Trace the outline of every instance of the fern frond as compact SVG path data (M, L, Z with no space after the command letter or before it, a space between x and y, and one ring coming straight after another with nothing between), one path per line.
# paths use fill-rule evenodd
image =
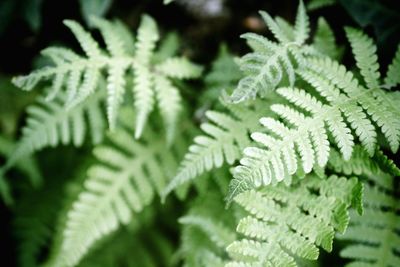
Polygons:
M76 22L67 20L63 23L72 31L86 55L82 56L68 49L51 47L41 53L52 60L53 65L39 69L26 76L17 77L13 79L14 84L25 90L31 90L40 82L46 80L52 81L51 91L45 100L51 101L59 94L64 94L64 87L67 97L64 103L67 109L72 109L81 102L88 98L96 91L100 90L99 85L102 79L106 80L107 102L107 113L108 123L111 130L115 129L119 109L124 97L130 76L133 71L133 88L134 102L137 112L135 137L140 137L149 115L153 110L156 97L155 91L167 91L171 89L171 79L188 79L200 77L202 68L183 58L174 57L170 58L164 58L155 52L155 48L159 39L159 35L156 23L150 16L144 15L141 20L137 33L137 41L133 43L134 39L126 28L119 22L111 22L96 17L91 18L93 26L99 30L106 46L104 50L84 28ZM170 119L178 117L180 109L176 109L176 97L171 97L157 102L158 106L169 110L170 115L166 117L166 125L170 128L168 132L173 134L176 119ZM156 84L161 86L165 85L165 88L155 88L155 78L159 76L168 82ZM158 62L161 58L163 62Z
M395 55L392 62L389 66L387 71L386 76L384 80L385 88L387 88L389 89L398 85L399 83L400 85L400 74L399 76L400 70L400 44L398 47Z
M367 88L372 89L379 88L380 86L379 82L380 78L379 66L378 59L376 53L377 49L372 39L362 32L353 28L347 27L345 29L347 37L348 38L352 48L352 51L356 60L356 64L360 71L363 77L366 84Z
M304 56L310 54L318 54L312 47L305 45L305 41L309 36L309 21L302 1L300 1L295 24L294 29L291 29L289 25L283 22L279 19L275 20L265 12L261 11L260 13L267 26L278 41L277 43L269 40L261 35L250 33L242 35L255 51L246 55L241 58L240 65L241 70L245 73L245 77L240 80L238 85L231 97L232 101L236 103L249 99L255 98L257 94L263 96L268 92L275 88L282 80L287 79L288 83L293 87L295 80L295 73L296 65L303 65L304 61Z
M28 116L26 124L22 131L22 135L15 148L3 168L8 169L22 160L22 158L46 147L54 147L61 144L63 145L72 144L76 146L81 146L88 134L88 127L90 130L92 143L96 144L102 141L105 125L101 104L105 97L104 91L98 91L93 94L91 98L87 98L73 109L65 110L64 105L67 96L64 94L58 94L54 101L48 102L43 98L39 98L38 104L32 106L27 109Z
M196 200L190 205L190 211L178 220L183 225L181 246L179 251L184 261L184 266L198 267L215 266L224 266L227 259L225 249L228 245L236 239L236 234L233 230L236 221L233 215L232 210L228 211L224 208L223 196L216 192L215 188L210 190L203 195L198 196Z
M240 158L242 149L250 144L250 140L248 134L253 131L257 130L261 130L257 118L264 110L265 101L255 101L252 106L238 105L229 105L227 106L233 114L233 117L220 112L212 111L207 111L206 116L209 121L201 125L201 129L207 134L195 137L194 144L189 147L189 151L185 156L180 165L178 172L165 189L162 195L165 197L176 188L180 185L212 169L221 167L226 162L231 165Z
M384 99L390 97L380 89L368 90L359 85L357 80L342 66L328 58L325 59L309 59L309 70L298 70L299 75L312 86L319 94L318 98L302 90L295 88L281 88L276 91L292 105L273 104L271 108L284 122L269 118L261 118L260 122L268 129L268 134L255 132L251 135L252 139L260 144L264 148L248 147L244 150L244 157L240 160L241 165L235 168L234 177L231 188L231 192L240 192L242 188L254 187L279 182L299 172L309 173L315 168L323 168L327 163L331 144L336 144L345 160L351 158L356 136L360 141L362 145L372 157L376 149L378 129L382 132L394 153L398 150L400 135L400 123L398 119L398 110L393 106L389 106ZM332 139L328 140L328 133L332 134Z
M85 183L85 188L73 205L68 214L61 250L60 258L55 265L64 263L68 266L75 266L85 254L95 241L117 229L120 224L128 224L132 218L132 211L138 213L152 202L156 194L162 191L170 176L177 166L176 157L176 150L167 147L163 139L156 138L155 131L148 131L144 137L144 144L133 140L132 135L131 119L135 115L127 110L121 110L121 124L118 130L108 136L109 145L104 145L94 148L94 154L100 162L91 167L88 171L88 177Z
M315 49L323 54L328 56L332 58L333 59L337 59L338 55L341 53L341 49L339 49L336 45L335 37L333 32L329 25L324 18L319 18L318 20L316 33L315 34L313 42Z
M351 259L351 263L346 264L346 266L363 266L390 267L399 266L400 262L400 237L399 232L400 228L399 224L400 218L398 214L399 210L399 201L394 194L393 178L389 176L389 183L384 186L381 183L372 185L366 184L364 191L364 214L360 216L351 212L351 219L350 224L345 234L336 236L338 239L352 242L340 251L340 256L344 258ZM380 180L381 176L379 172L375 174L376 180ZM386 179L388 177L381 177Z
M332 176L323 180L313 175L295 185L288 187L282 184L275 187L265 187L257 191L250 190L235 197L235 201L244 208L250 214L239 221L237 231L247 237L234 242L226 249L234 261L226 266L297 266L294 256L311 260L317 260L319 253L319 246L328 252L332 250L332 243L335 231L344 232L349 221L348 209L351 205L354 199L361 200L362 187L356 178L349 179Z

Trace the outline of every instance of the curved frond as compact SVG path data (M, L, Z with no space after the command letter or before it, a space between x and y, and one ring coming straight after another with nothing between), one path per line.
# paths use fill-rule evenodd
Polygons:
M100 162L89 168L85 183L84 190L73 204L68 214L59 259L54 262L56 266L63 264L74 267L86 253L96 240L114 231L122 224L127 224L132 220L133 213L139 213L152 202L156 194L160 194L177 165L177 151L172 148L168 148L164 140L156 137L155 131L148 130L142 142L135 141L131 134L132 130L131 119L135 115L127 110L121 110L121 124L115 132L110 134L108 138L109 144L96 147L93 153Z
M93 26L99 30L105 43L105 49L101 48L99 44L81 25L74 21L67 20L63 23L72 31L86 55L80 55L66 48L50 47L41 53L52 61L52 65L37 70L28 75L17 77L13 79L14 84L25 90L32 90L39 82L49 80L53 83L46 100L54 100L60 93L68 96L63 100L67 109L71 109L89 97L95 92L104 89L99 86L102 80L106 80L107 102L107 113L108 123L111 130L115 130L119 109L122 103L133 71L133 85L134 105L137 111L135 136L140 138L149 116L153 109L157 92L166 88L155 88L154 77L159 76L166 82L161 84L171 84L173 79L185 79L198 78L202 71L201 67L190 62L186 58L173 57L169 54L165 59L166 51L160 51L165 55L157 54L155 50L159 35L156 23L150 16L144 14L137 31L137 39L134 44L132 34L119 22L112 22L95 17L91 18ZM165 117L166 124L169 128L169 133L173 133L176 120L170 117L177 117L179 110L175 108L170 115ZM158 102L159 107L170 108L177 106L176 97L171 97Z
M288 81L285 83L293 86L295 81L295 68L304 64L304 56L318 53L311 47L304 44L309 35L309 21L302 1L300 1L295 24L293 30L287 23L283 23L279 18L275 20L265 12L261 11L260 13L267 26L279 42L274 42L260 35L252 33L247 33L241 36L247 40L255 51L246 55L241 58L239 65L245 76L239 82L230 99L236 103L249 99L255 98L257 94L264 96L270 91L280 84L282 80Z
M63 105L67 96L64 94L59 94L52 102L48 102L43 98L39 98L38 103L27 108L28 117L26 124L22 131L22 136L18 142L15 149L8 159L4 167L6 169L11 167L20 162L22 158L46 147L54 147L61 144L63 145L72 144L75 146L81 146L88 134L88 129L90 129L91 139L92 143L96 144L102 141L105 128L104 116L101 105L104 100L105 96L104 92L98 91L89 98L82 102L73 109L65 110Z
M263 111L266 102L262 101L255 101L252 106L238 105L230 105L226 106L233 112L233 117L220 112L212 111L207 111L206 116L209 121L201 125L201 129L207 134L195 137L194 144L189 147L189 151L185 156L180 165L178 172L168 185L163 193L164 197L180 185L212 169L221 167L226 162L231 165L240 158L242 149L249 145L250 141L249 137L249 133L256 130L261 130L257 118Z
M346 266L394 267L400 265L400 237L399 233L400 229L399 220L400 222L399 209L399 201L395 196L393 190L393 180L391 176L386 187L381 184L365 185L364 194L364 214L360 216L352 212L351 217L350 224L345 234L336 236L338 239L352 242L340 251L340 256L344 258L351 259L351 263L346 264ZM380 179L381 177L378 172L376 179Z
M382 132L394 153L398 150L400 137L400 123L397 108L388 105L385 99L390 97L380 89L372 90L363 88L353 76L351 72L347 72L345 68L329 58L324 59L309 59L309 70L298 70L299 75L313 87L319 94L318 98L303 90L295 88L281 88L276 91L292 105L273 104L271 108L283 121L269 118L261 118L260 122L267 128L267 133L253 133L251 138L263 147L247 147L244 151L244 157L240 160L241 165L235 168L233 185L242 186L244 184L258 186L279 182L299 172L309 173L315 168L323 168L327 163L331 144L336 144L345 160L350 160L355 142L354 138L358 138L362 145L372 157L376 149L377 143L378 129ZM231 191L238 192L243 191L231 186ZM327 137L331 135L331 140Z
M389 66L387 71L386 76L384 80L385 86L387 88L391 88L397 86L400 82L400 44L397 49L396 53L391 64Z
M375 89L380 87L380 76L378 59L376 53L377 49L372 39L362 32L353 28L347 27L345 29L347 37L348 38L352 48L352 51L356 60L357 67L359 68L362 75L366 84L367 88L371 89Z
M227 250L233 261L229 266L297 266L294 256L311 260L316 260L319 255L319 246L330 253L335 231L344 232L349 222L348 210L354 199L361 200L362 187L356 178L349 179L332 176L323 180L314 176L299 181L297 185L293 184L289 187L281 185L274 187L265 187L257 191L250 190L238 195L234 200L248 212L248 216L241 219L236 230L245 236L243 240L238 240L229 245Z

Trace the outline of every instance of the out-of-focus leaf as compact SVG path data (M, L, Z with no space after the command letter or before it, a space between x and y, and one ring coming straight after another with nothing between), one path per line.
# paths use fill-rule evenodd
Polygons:
M91 16L102 17L104 16L111 6L112 2L112 0L80 0L81 10L82 15L88 25L91 26L90 18Z
M25 0L23 1L22 2L22 16L26 22L27 22L32 30L36 32L40 29L42 21L41 6L42 8L43 0Z
M7 27L12 17L12 14L14 10L16 2L15 0L1 0L0 3L0 35L2 34Z

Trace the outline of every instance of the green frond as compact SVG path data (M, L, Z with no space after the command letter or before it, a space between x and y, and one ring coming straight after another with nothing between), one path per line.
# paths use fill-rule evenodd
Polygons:
M345 231L349 221L348 209L351 205L354 199L361 200L362 187L356 178L347 179L334 176L322 180L314 176L310 176L305 179L299 181L297 185L293 184L289 187L281 185L274 187L265 187L257 191L250 190L238 195L234 200L247 211L249 215L241 219L237 227L237 231L245 236L244 239L235 241L226 248L233 261L229 266L297 266L294 256L311 260L317 260L319 253L319 246L330 253L335 231L341 232Z
M261 130L258 124L257 116L264 110L265 101L256 101L251 106L242 105L230 105L226 106L231 110L233 117L220 112L212 111L207 111L206 116L209 121L201 125L201 129L207 134L195 137L194 144L190 146L188 151L180 165L178 172L168 185L162 195L165 197L176 188L180 185L193 179L210 170L221 167L225 162L231 165L240 158L242 149L250 144L250 140L248 136L250 132L257 130Z
M296 19L294 27L295 39L294 39L296 43L301 44L299 45L304 44L309 35L310 30L309 19L306 13L306 12L303 1L301 0L300 1L296 17Z
M32 185L36 187L40 186L42 183L42 177L39 170L37 165L36 160L28 155L25 156L15 164L16 169L20 171L25 174L29 178ZM10 158L16 149L17 143L12 141L7 138L0 135L0 155L6 158ZM1 167L0 170L0 179L4 179L4 176L6 172L6 168Z
M332 58L333 59L337 59L337 58L340 53L340 49L336 46L336 42L334 34L332 30L329 25L324 18L322 18L322 17L318 19L317 28L314 38L313 42L315 49L323 54L328 56Z
M204 81L207 89L201 98L201 102L209 103L211 102L213 103L218 101L219 97L226 92L230 92L237 84L240 79L242 78L242 74L239 67L235 61L235 57L229 52L228 48L225 44L221 44L219 48L218 54L216 58L212 63L211 69L204 78Z
M400 44L397 49L396 53L391 64L389 65L384 82L385 88L387 88L389 89L396 86L400 83Z
M98 239L118 229L121 224L128 224L132 219L132 212L139 213L152 202L156 194L163 190L170 176L177 166L176 157L177 151L168 147L164 140L156 137L155 131L148 129L142 142L135 141L132 136L132 128L131 119L135 115L129 110L121 110L121 123L117 130L109 135L107 145L100 145L94 149L94 154L100 162L89 168L83 191L74 203L68 213L66 225L63 235L60 257L54 264L58 266L62 264L69 266L75 266Z
M236 239L236 233L232 230L236 222L232 209L228 212L224 207L224 203L223 196L215 191L215 189L211 189L203 195L199 196L190 206L190 211L178 220L183 225L181 246L179 251L184 261L184 266L193 267L219 266L223 267L227 260L225 248Z
M393 178L389 177L390 183L386 186L382 187L381 185L377 184L372 185L366 184L364 191L364 214L360 216L352 212L351 217L350 224L345 234L336 236L338 239L350 242L345 248L341 250L340 256L352 260L345 266L363 266L390 267L399 266L400 262L400 237L399 233L400 227L399 223L400 217L398 214L399 208L399 199L395 197L393 182ZM381 177L379 171L375 175L379 180Z
M331 6L335 4L337 0L310 0L307 5L307 9L311 11L319 9L326 7Z
M127 86L132 84L129 80L133 71L133 85L132 91L134 98L134 105L137 111L135 137L139 138L144 129L150 114L153 110L156 97L160 96L159 92L166 88L155 88L155 76L159 77L158 85L171 85L166 87L171 89L173 79L187 79L198 78L202 71L201 67L188 61L187 59L173 56L170 52L176 52L175 45L162 44L160 54L155 51L156 45L159 39L159 35L156 23L150 16L144 15L137 30L136 43L128 30L119 21L112 22L99 18L91 17L92 25L99 30L103 38L105 45L105 50L94 40L90 33L85 31L81 25L74 21L66 20L65 24L73 33L84 51L85 55L80 55L66 48L51 47L43 50L42 54L52 60L52 65L41 68L25 76L20 76L13 79L14 84L25 90L32 90L39 82L49 80L53 83L46 100L50 101L62 94L67 94L64 104L67 110L73 109L77 105L91 96L94 92L104 89L100 87L102 79L106 81L107 101L106 100L108 122L110 130L115 130L119 109L125 98ZM177 112L175 108L170 115L164 117L169 132L168 140L172 140L172 136L176 122ZM178 104L176 100L180 97L175 89L174 97L162 100L163 109L174 107ZM160 84L159 79L165 81ZM158 106L161 107L160 100Z
M264 96L283 81L293 87L295 80L295 69L299 66L303 66L305 56L311 54L317 55L316 49L304 44L309 35L309 21L305 11L304 4L300 2L294 28L284 22L279 18L275 20L265 12L261 11L260 13L267 26L279 42L274 42L260 35L253 33L247 33L241 36L247 40L250 45L255 51L244 56L240 59L239 66L245 75L239 82L231 97L232 101L236 103L250 99L255 98L257 94Z
M160 72L167 77L181 79L188 79L199 78L202 72L202 67L199 66L190 62L190 61L185 58L181 58L173 57L174 58L169 58L167 59L161 64L156 67L156 70Z
M357 66L360 70L366 84L367 88L371 89L375 89L380 87L380 79L379 66L378 59L376 53L377 49L372 39L365 34L361 31L350 27L346 27L345 29L347 37L351 45L352 49L356 62Z
M271 108L284 122L269 118L261 118L260 122L268 131L264 133L254 132L251 136L253 140L260 144L262 148L258 147L248 147L243 151L244 156L240 161L240 165L235 168L234 177L235 179L231 187L231 192L240 192L242 187L248 188L251 184L256 187L282 181L289 178L299 172L309 173L315 168L323 168L327 163L331 144L336 144L345 160L349 160L352 154L356 136L371 156L376 152L378 129L384 134L394 153L398 150L400 135L400 123L398 119L398 110L387 105L381 96L388 98L387 94L380 89L368 90L360 86L351 73L346 71L344 67L329 59L330 58L309 60L309 70L298 70L299 75L313 87L319 95L319 99L303 90L295 88L281 88L276 91L292 105L273 104ZM328 140L329 132L333 138ZM232 199L232 193L227 198Z
M54 147L60 145L72 144L75 146L81 146L88 134L88 129L90 129L92 143L96 144L102 141L105 125L101 104L105 97L104 92L98 91L89 98L82 102L73 109L65 110L63 105L66 98L66 94L60 94L51 102L47 102L44 98L39 98L38 103L32 106L27 109L28 116L26 124L22 131L22 135L13 152L8 159L4 167L6 170L19 162L25 157L33 153L46 147Z

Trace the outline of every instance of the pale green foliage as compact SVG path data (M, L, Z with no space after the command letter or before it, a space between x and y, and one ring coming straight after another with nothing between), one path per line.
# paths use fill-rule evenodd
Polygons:
M351 158L356 136L362 145L372 157L376 149L378 132L375 123L386 138L393 152L397 152L399 146L400 132L399 111L390 95L379 88L364 89L350 71L346 71L345 67L325 57L325 59L308 59L308 69L298 70L299 75L312 86L319 95L318 98L303 90L295 88L281 88L276 91L292 105L275 104L270 107L284 122L269 118L261 118L260 122L268 129L268 134L253 132L252 139L261 144L264 148L249 147L244 150L244 155L234 173L235 180L232 182L231 191L237 193L244 189L282 181L298 172L310 173L314 168L323 168L327 164L331 144L336 144L346 161ZM333 138L328 138L329 133Z
M179 90L174 86L171 79L186 79L198 77L201 73L201 68L185 59L176 57L166 59L162 62L155 62L153 58L155 54L155 49L159 36L156 23L151 17L144 15L137 31L137 40L135 44L129 32L120 22L109 22L103 19L93 17L91 22L102 34L107 50L103 51L91 35L87 32L75 21L65 20L65 24L74 34L86 55L82 57L69 49L52 47L44 50L43 55L48 57L52 60L54 65L39 69L26 76L17 77L13 80L15 84L25 90L30 90L43 80L52 80L52 89L48 95L47 100L51 100L65 88L67 96L65 103L67 109L72 109L76 105L92 95L95 91L99 90L99 83L104 72L107 83L107 115L110 128L115 129L117 115L131 77L129 73L133 71L133 85L134 105L137 110L136 127L135 134L136 138L140 137L149 115L153 109L156 100L168 130L167 135L168 141L172 140L175 126L181 107Z
M278 18L274 20L270 15L262 11L260 13L267 26L278 42L273 42L262 36L254 33L247 33L241 36L245 38L254 51L242 57L239 64L241 70L245 73L245 77L240 80L237 87L231 97L232 101L236 103L249 99L255 98L257 94L264 96L270 91L274 89L283 79L287 80L289 85L293 85L295 81L295 67L305 65L304 56L317 53L312 47L305 45L305 41L309 38L309 21L302 0L300 2L294 27L288 24L284 20Z
M176 160L179 156L179 142L174 149L168 147L164 140L156 137L156 131L149 128L143 138L143 143L133 140L131 120L135 113L122 109L120 124L117 130L109 135L108 140L110 144L97 146L94 150L94 154L99 162L90 167L87 173L88 177L84 184L85 189L81 192L68 213L66 225L63 231L63 239L58 258L53 262L53 266L75 266L89 249L98 239L119 228L120 224L128 224L133 216L132 211L137 214L152 202L156 194L162 191L177 166Z
M235 60L236 59L229 51L226 44L220 45L218 54L216 58L213 62L210 70L204 78L204 81L207 89L204 93L201 98L201 102L205 102L207 104L211 102L217 101L219 97L224 96L228 91L228 93L235 87L242 76L242 74Z
M395 56L393 59L392 63L389 65L388 70L386 76L384 80L385 84L384 83L385 88L391 88L396 86L400 84L400 74L399 76L400 70L400 45L399 45L396 52Z
M312 0L308 2L307 7L308 10L316 10L321 8L330 6L334 5L337 1L338 0Z
M395 197L395 192L394 180L392 176L381 169L389 166L376 166L376 162L367 159L360 153L355 159L364 167L348 168L346 172L353 172L358 174L367 176L368 180L364 190L364 214L360 216L352 212L350 224L348 229L344 235L338 235L337 239L351 241L340 253L341 257L354 260L345 266L361 266L392 267L399 266L400 262L400 237L399 232L400 228L399 224L400 218L398 214L399 208L399 199ZM399 176L400 170L392 165L389 170ZM378 156L382 158L385 163L386 156Z
M362 192L362 185L354 178L350 179L334 176L322 180L314 176L307 176L305 180L300 180L297 185L293 184L289 187L282 184L274 187L265 187L258 191L247 191L237 196L234 200L246 209L250 214L239 221L237 231L247 237L234 242L228 246L227 250L233 261L225 266L297 266L293 255L310 260L317 260L320 246L327 251L331 251L335 231L344 232L349 222L348 208L352 205L360 208L360 199Z
M227 259L225 253L225 248L236 239L236 234L233 229L236 220L231 211L228 212L224 209L223 196L213 188L201 195L191 204L190 211L178 220L183 226L181 237L181 246L179 252L184 261L184 266L191 267L204 267L208 266L223 267Z
M54 147L61 144L63 145L72 144L75 146L81 146L88 134L88 129L90 129L92 143L96 144L102 141L105 126L104 117L101 104L104 101L105 95L103 91L98 91L72 109L65 110L63 104L67 97L64 93L58 94L54 100L50 102L46 101L42 97L38 99L38 103L27 108L28 118L25 126L22 131L22 135L13 152L9 157L3 169L7 169L19 162L26 156L45 147Z
M316 50L323 54L328 56L332 58L333 59L337 59L340 55L342 51L342 50L337 47L335 37L333 32L329 25L324 18L323 19L322 17L318 19L317 29L313 40L313 44Z
M165 196L182 184L210 170L221 167L225 162L230 165L241 157L241 151L250 144L249 133L257 130L261 130L257 120L258 116L265 112L265 107L266 101L253 101L253 103L234 105L225 104L231 112L233 116L228 115L217 111L206 111L206 118L210 121L203 123L200 128L208 135L202 135L195 137L194 142L189 148L189 152L185 156L180 165L178 172L162 194Z
M15 166L17 170L25 174L30 180L33 186L37 187L42 184L42 178L40 173L36 162L33 158L28 155L25 155L22 160L18 161ZM7 169L3 168L0 168L0 194L2 198L7 205L12 204L13 200L11 195L10 188L5 176ZM5 137L0 136L0 155L6 158L10 158L17 146L14 142Z

